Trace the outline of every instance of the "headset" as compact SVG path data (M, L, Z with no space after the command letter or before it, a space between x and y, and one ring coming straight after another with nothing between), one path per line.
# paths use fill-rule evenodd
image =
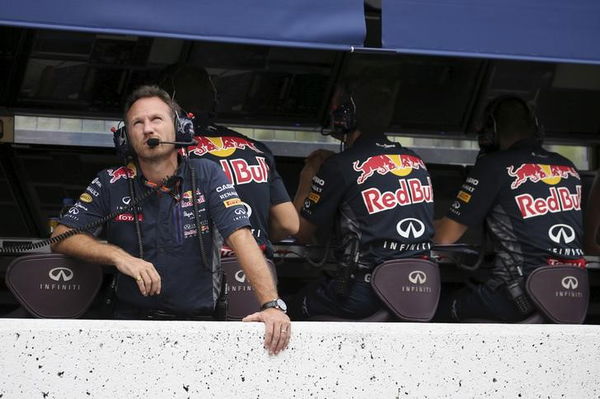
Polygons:
M543 144L544 134L543 129L532 106L519 96L510 94L497 97L488 103L483 113L482 124L477 130L478 138L478 143L481 150L486 153L499 150L499 146L496 117L496 113L499 106L506 101L515 101L521 104L523 108L527 111L528 117L535 127L535 137L540 144Z
M183 115L176 114L174 119L175 129L175 141L171 142L161 141L155 139L151 143L149 139L149 146L154 147L160 144L174 144L176 148L182 148L196 143L193 139L194 133L194 126L193 121L194 115L191 114ZM120 122L117 128L112 127L113 137L113 141L118 155L127 160L132 158L136 155L129 141L125 122Z
M339 138L351 133L355 130L357 125L356 116L356 105L352 96L350 95L346 101L332 109L331 114L331 128L332 130L331 135L337 138Z

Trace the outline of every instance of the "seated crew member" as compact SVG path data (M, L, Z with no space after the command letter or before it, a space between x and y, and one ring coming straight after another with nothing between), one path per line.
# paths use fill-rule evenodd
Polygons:
M477 318L505 321L520 321L535 310L527 303L517 306L518 298L525 298L524 281L531 271L541 265L568 263L585 267L582 248L581 180L572 162L558 154L542 149L542 133L534 113L521 98L514 96L502 96L488 103L484 115L484 126L479 132L480 156L445 217L436 223L435 243L448 244L458 241L469 227L485 222L485 230L494 246L495 257L491 266L491 276L488 280L442 296L435 320L443 321L460 321Z
M597 205L600 203L600 170L598 170L591 189L587 203L587 208L585 211L585 217L584 221L585 231L584 235L585 241L585 253L588 255L593 255L600 256L600 206Z
M161 86L168 91L185 111L193 113L196 145L186 148L190 158L201 157L217 162L222 168L244 203L252 225L252 233L267 257L272 259L273 253L271 242L278 241L296 233L299 225L299 218L280 176L276 170L274 156L267 146L226 127L212 123L216 110L217 99L216 90L206 70L202 67L190 65L171 65L164 73ZM224 250L223 255L231 255L230 251Z
M126 140L133 155L133 162L126 166L101 171L88 187L75 205L61 220L53 235L58 235L74 228L80 228L115 211L122 211L128 204L158 185L161 188L139 205L109 221L106 226L108 244L100 242L88 234L77 234L54 245L52 250L98 263L115 265L118 271L116 293L115 318L158 318L166 314L168 318L193 319L197 315L212 315L220 295L221 275L219 260L215 255L220 243L215 240L216 230L239 255L239 260L261 303L272 303L278 296L274 283L261 252L251 234L247 216L235 210L244 209L235 191L220 168L211 161L180 158L174 145L165 143L174 141L180 125L177 114L179 107L164 91L155 86L142 86L131 94L125 105ZM265 346L272 353L278 353L288 345L290 330L289 318L275 304L246 317L244 321L261 321L266 324ZM202 247L198 236L197 225L200 225ZM157 139L162 144L152 145L150 139ZM219 197L228 192L228 199Z
M433 232L433 200L430 176L422 159L412 151L388 140L383 134L391 119L395 96L387 80L371 77L363 72L362 79L340 85L333 96L331 118L334 137L342 141L345 149L336 155L321 149L309 155L302 171L294 203L300 214L300 229L297 237L300 242L308 243L319 230L334 225L340 245L336 258L340 261L337 278L326 277L306 287L290 303L289 310L291 319L307 319L317 315L356 319L370 316L383 306L370 284L370 274L375 267L387 259L429 257Z

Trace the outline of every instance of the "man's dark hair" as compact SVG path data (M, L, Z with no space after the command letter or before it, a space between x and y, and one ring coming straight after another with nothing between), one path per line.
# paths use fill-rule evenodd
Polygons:
M390 77L385 74L377 74L372 71L353 77L349 77L340 82L339 88L342 90L342 101L350 101L350 97L355 104L355 118L356 128L366 135L382 135L388 127L392 118L396 100L395 95L395 81Z
M510 138L523 138L534 137L537 133L538 128L535 115L527 103L521 98L514 96L507 96L495 99L492 103L491 116L495 121L497 133L503 137Z
M180 107L169 95L166 91L155 85L145 85L137 88L130 94L125 102L124 109L123 120L127 123L127 114L133 104L139 99L146 98L156 97L158 98L168 105L172 112L172 117L174 121L180 112Z

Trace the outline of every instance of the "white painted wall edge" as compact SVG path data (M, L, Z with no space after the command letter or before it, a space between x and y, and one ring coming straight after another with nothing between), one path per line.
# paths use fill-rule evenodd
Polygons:
M490 397L495 398L598 398L600 394L600 326L473 324L357 323L294 322L291 346L278 356L269 356L262 347L263 325L258 323L214 322L2 319L0 326L0 398L234 398L454 398Z

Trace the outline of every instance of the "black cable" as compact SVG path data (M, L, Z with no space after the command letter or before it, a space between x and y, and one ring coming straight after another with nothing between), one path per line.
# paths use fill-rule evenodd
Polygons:
M142 259L144 258L144 253L143 249L142 236L139 219L138 215L137 206L133 208L133 212L137 238L139 254L139 258ZM131 201L135 201L135 192L133 183L133 179L129 175L129 173L126 173L127 178L130 196Z
M91 222L80 228L73 229L54 237L41 241L27 245L17 246L9 248L0 248L0 255L11 254L17 254L55 244L65 239L77 234L88 232L105 223L123 213L138 205L150 197L150 195L158 191L163 185L168 186L172 178L165 178L162 184L158 185L142 195L142 196L133 201L126 207L122 210L115 211L98 220Z
M190 169L191 182L192 194L192 200L193 204L196 227L198 240L200 245L200 252L204 267L212 273L213 272L209 267L208 261L206 255L202 236L201 231L201 227L199 215L198 204L198 200L196 190L196 178L195 171L192 164L188 161L188 166ZM208 217L207 219L207 225L210 229L210 223L208 223Z

